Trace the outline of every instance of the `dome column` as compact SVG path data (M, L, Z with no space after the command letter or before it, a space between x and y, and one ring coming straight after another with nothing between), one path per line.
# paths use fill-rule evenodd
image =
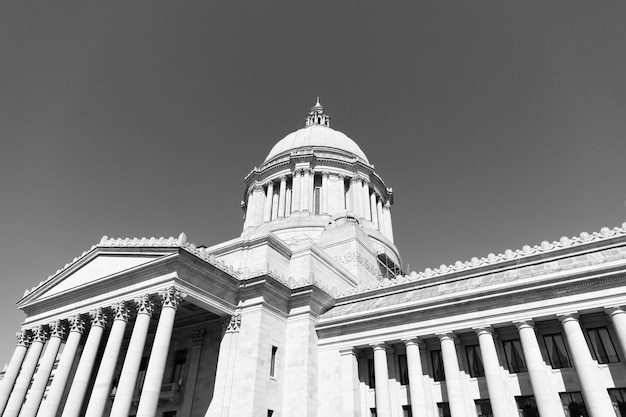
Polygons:
M383 209L383 218L385 226L385 235L392 241L394 240L393 236L393 232L392 225L390 209L391 205L390 201L387 201L384 206Z
M296 169L293 176L292 183L292 212L300 210L301 192L301 169Z
M374 190L370 195L370 204L371 216L372 216L371 220L374 226L377 230L379 226L378 222L379 222L378 216L377 205L376 194Z
M273 183L274 182L270 181L267 186L267 192L265 196L264 208L263 213L263 222L269 222L271 219L272 211L273 193L274 195L273 188Z
M361 184L361 199L360 197L362 212L362 217L366 219L371 221L372 217L371 216L370 209L369 186L369 179L362 179Z
M286 176L284 175L280 177L279 199L278 206L278 213L277 217L281 218L286 216L285 210L286 200Z
M321 213L324 214L329 212L329 172L325 170L322 174L321 198Z
M338 197L340 203L339 207L341 211L343 211L347 210L346 203L346 196L345 181L345 177L343 174L339 174L338 177L339 185L338 189L340 193Z
M311 177L310 173L310 169L304 169L302 179L301 186L302 184L301 191L301 211L310 211L310 195L312 192L310 177Z

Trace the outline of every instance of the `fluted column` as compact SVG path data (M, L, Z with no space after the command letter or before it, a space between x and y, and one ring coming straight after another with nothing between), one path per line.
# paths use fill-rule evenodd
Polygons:
M428 411L426 401L426 396L424 388L423 371L421 360L419 342L417 338L403 339L406 351L407 365L409 384L410 403L411 407L412 415L416 416L428 416Z
M452 333L437 334L440 340L446 386L448 396L451 415L453 417L466 417L466 408L460 374L456 349L456 339Z
M47 395L46 399L41 406L37 416L40 417L55 417L59 408L74 362L75 358L85 325L81 316L78 314L69 320L70 325L69 334L56 370L54 378Z
M7 368L6 369L4 377L0 383L0 416L4 410L12 390L28 349L31 343L31 335L26 330L22 330L16 334L17 341L17 345L12 356Z
M91 319L91 327L80 359L75 374L63 411L62 417L77 417L81 414L81 410L98 351L103 332L106 324L106 317L102 309L100 308L90 313Z
M559 398L553 390L550 383L549 371L543 360L534 329L534 324L532 320L523 320L514 323L518 330L519 334L525 361L538 410L541 417L562 417L564 414Z
M127 416L130 409L144 348L150 322L155 307L147 294L135 301L137 309L137 314L120 376L115 395L110 415L113 416Z
M285 212L286 200L286 176L284 175L280 177L279 195L278 212L277 216L280 218L286 216Z
M184 295L173 286L159 293L162 299L161 311L150 355L144 384L139 402L136 417L154 417L157 409L170 342L177 308Z
M114 373L124 336L125 331L129 316L129 312L125 302L121 300L114 308L114 315L113 322L97 375L95 381L92 392L86 412L86 416L102 416L110 394Z
M44 344L48 337L48 332L42 324L32 330L33 338L20 372L15 383L13 390L9 398L4 412L1 416L5 417L16 417L19 413L21 408L42 351Z
M620 345L622 349L622 352L626 352L626 311L621 307L610 307L605 309L606 313L610 318L613 323L614 328Z
M506 394L505 387L505 381L503 380L494 340L493 331L492 327L482 327L475 329L478 336L489 396L489 398L494 417L506 417L510 415L512 411L510 405L513 399Z
M370 208L372 219L371 219L373 224L376 229L378 229L378 215L377 208L376 195L375 191L373 191L370 196Z
M322 174L321 198L321 214L325 214L329 212L329 172L325 170Z
M50 337L41 360L37 371L25 402L23 405L19 414L20 417L35 417L39 408L55 361L61 344L66 332L64 325L59 321L49 324Z
M265 197L265 201L263 215L263 222L267 222L271 220L272 209L273 197L273 181L270 181L267 186L267 192Z
M303 175L301 185L302 185L301 196L301 210L303 211L305 210L310 211L310 195L312 191L311 187L310 174L310 169L303 169Z
M588 412L591 417L615 417L615 414L610 397L606 388L601 382L598 372L597 363L593 360L578 319L578 315L574 313L562 315L558 317L563 327L571 355L572 362L580 383L582 395Z
M300 211L301 193L301 170L297 169L294 173L292 180L292 211Z
M340 203L339 207L340 211L346 210L346 196L345 181L345 177L343 174L339 174L338 177L339 184L339 188L338 188L340 193L341 194L336 197L338 198Z
M377 417L391 417L391 404L389 386L389 379L387 363L387 346L383 343L377 343L372 345L374 356L374 360L375 382L376 386L375 390L376 412Z

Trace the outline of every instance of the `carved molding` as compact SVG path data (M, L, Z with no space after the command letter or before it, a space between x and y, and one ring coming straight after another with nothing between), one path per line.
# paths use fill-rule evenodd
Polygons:
M70 332L77 332L82 334L84 331L85 327L85 323L80 314L76 314L76 315L68 320L70 324Z
M162 308L166 308L166 307L170 308L177 309L179 305L186 296L187 295L183 293L174 286L172 286L158 293L161 298L162 302Z
M121 301L116 304L113 307L114 316L113 320L121 320L126 322L129 320L130 314L129 307L128 309L126 301Z
M231 317L226 328L226 333L234 333L239 332L241 324L241 316L240 314L236 314L232 316Z
M42 325L39 325L32 329L31 328L32 336L32 343L36 342L45 343L48 338L49 333L47 329Z
M149 294L144 294L143 296L134 300L135 305L137 309L137 314L146 314L150 316L154 313L154 304L151 300Z
M107 318L106 314L102 308L98 308L95 310L90 312L91 324L93 326L105 327L107 323Z
M67 332L66 330L66 326L65 326L60 319L56 321L49 324L50 333L50 337L57 337L61 339L63 339L65 336Z
M17 344L18 346L29 347L32 341L32 338L29 332L25 330L20 331L16 333Z

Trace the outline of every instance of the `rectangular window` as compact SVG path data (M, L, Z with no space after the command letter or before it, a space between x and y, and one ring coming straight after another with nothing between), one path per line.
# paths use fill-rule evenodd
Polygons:
M370 417L376 417L377 415L377 413L376 408L370 408Z
M276 361L277 349L279 349L275 346L272 346L271 352L270 369L270 377L275 377L276 365Z
M614 389L609 389L608 392L612 402L614 410L615 410L617 417L626 417L626 388L616 388Z
M431 360L433 371L433 377L435 381L445 381L445 375L441 350L432 350L431 353Z
M593 358L602 364L609 363L619 362L619 358L607 328L605 327L595 328L587 329L587 333L590 341L590 350Z
M407 358L405 354L399 354L398 357L399 372L400 380L401 385L407 385L409 384L408 373Z
M471 377L484 377L484 370L482 360L481 353L479 345L470 345L465 347L466 356L468 365L468 369Z
M564 392L559 394L563 407L566 417L588 417L588 415L582 396L580 392Z
M176 411L169 411L167 412L163 412L162 417L176 417Z
M375 388L375 375L374 360L372 359L368 359L368 376L369 388L371 389Z
M511 340L507 340L503 341L503 346L509 372L514 373L525 372L527 371L520 341L519 339L515 339Z
M402 407L403 413L403 417L412 417L412 410L410 405L403 405Z
M559 332L554 334L544 335L543 337L546 348L552 368L557 369L562 368L566 368L571 366L568 355L566 346L562 336Z
M174 359L174 365L171 376L170 381L171 383L175 383L182 384L184 366L186 362L187 350L179 350L175 352Z
M478 399L480 400L475 400L476 411L478 417L493 417L492 409L491 408L490 401L487 399Z
M274 413L274 411L269 409L268 409L267 413L267 417L272 417Z
M440 402L442 403L437 403L438 415L438 417L451 417L450 409L449 404L448 402Z
M539 415L534 396L516 396L515 398L517 405L519 417L539 417Z
M314 178L314 188L313 199L314 197L313 212L315 214L321 214L321 192L322 180L321 175L315 175Z

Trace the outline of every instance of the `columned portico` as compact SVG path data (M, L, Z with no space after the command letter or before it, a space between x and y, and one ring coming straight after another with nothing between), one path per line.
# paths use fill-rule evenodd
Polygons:
M27 354L6 406L3 417L13 417L18 416L35 370L44 345L48 337L48 332L42 324L33 329L33 338Z
M463 393L463 389L460 377L460 372L456 350L456 337L450 332L436 335L440 338L442 356L446 383L446 389L452 417L467 417L465 399Z
M374 358L375 380L376 386L375 390L376 408L376 413L377 417L391 417L391 404L389 388L389 377L387 361L387 347L383 342L377 343L371 345L373 350Z
M513 398L507 395L505 388L505 382L502 377L494 340L493 331L490 327L482 327L475 329L478 336L489 396L489 398L494 417L506 417L512 414L511 406Z
M17 341L17 345L6 370L4 377L0 383L0 415L4 410L23 362L31 342L31 334L24 329L16 334Z
M606 389L600 382L597 363L593 359L589 350L576 313L571 313L558 316L563 328L570 349L573 365L578 377L586 407L591 417L614 417L615 413L610 398Z
M162 300L161 311L149 359L144 385L142 390L137 412L137 417L154 417L158 404L169 347L177 308L184 295L173 286L160 293Z

